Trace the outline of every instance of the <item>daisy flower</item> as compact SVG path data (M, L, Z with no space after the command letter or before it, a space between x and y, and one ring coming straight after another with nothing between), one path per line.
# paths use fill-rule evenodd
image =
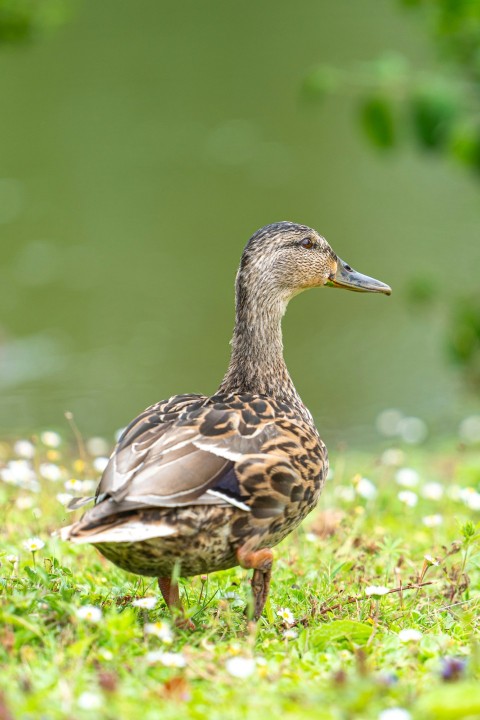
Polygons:
M78 493L82 492L83 486L83 485L82 481L77 479L71 478L64 483L64 487L67 491L74 492L78 492Z
M398 492L398 499L403 503L409 507L415 507L418 501L418 497L416 493L412 491L408 490Z
M41 463L39 467L39 472L42 477L50 481L55 482L63 478L63 473L60 467L54 463Z
M406 628L408 629L401 630L398 634L399 639L403 642L412 642L410 641L416 642L420 641L423 636L422 632L416 629L412 628Z
M138 598L132 601L132 606L137 607L144 609L150 610L154 608L158 601L157 597L149 596Z
M411 716L410 712L405 709L396 707L398 708L390 708L382 711L378 716L378 720L411 720L412 716Z
M442 515L438 514L431 514L433 515L424 516L422 519L422 523L427 527L436 527L442 524L443 523L443 519Z
M235 678L244 679L248 678L255 670L256 664L254 659L240 656L236 656L228 659L225 664L225 667L228 673Z
M421 492L422 496L427 499L436 501L442 499L444 492L444 488L440 483L436 482L428 482L422 487Z
M15 454L20 457L26 459L32 459L35 454L35 446L28 440L20 439L15 442L13 448Z
M28 551L34 553L42 549L45 545L44 541L37 537L33 537L28 539L23 542L23 547Z
M88 453L93 457L103 456L108 455L110 447L109 442L105 439L101 437L92 437L87 440L86 445Z
M100 695L96 693L85 691L78 697L77 702L78 707L84 710L94 710L99 709L102 705L102 699Z
M281 608L277 609L276 613L284 622L288 624L292 624L295 620L294 616L290 609L288 608Z
M361 477L355 477L353 481L355 488L357 494L361 497L367 500L374 499L377 494L377 489L373 483L369 479L359 476Z
M67 506L73 498L74 497L72 494L68 493L57 493L56 498L60 504L64 505L62 506Z
M100 607L89 605L85 605L76 609L76 615L79 619L84 620L91 623L97 623L101 620L102 616L102 611Z
M164 643L169 644L173 642L173 634L170 625L164 621L160 621L153 623L145 623L144 630L147 635L152 635L158 638L164 642Z
M54 448L58 448L61 443L61 436L57 433L53 431L44 431L40 436L42 443L48 447Z
M365 590L365 594L369 597L375 597L377 598L385 595L389 593L389 588L382 586L377 586L371 585L373 586L368 586Z
M186 666L186 659L184 655L180 653L157 651L152 651L147 653L146 658L147 662L152 664L158 662L166 667L181 668Z
M398 470L395 475L395 479L398 485L409 488L414 487L418 484L420 479L419 474L416 470L407 467L403 467Z
M93 462L93 466L96 471L102 474L108 464L110 458L102 456L100 456L95 458Z

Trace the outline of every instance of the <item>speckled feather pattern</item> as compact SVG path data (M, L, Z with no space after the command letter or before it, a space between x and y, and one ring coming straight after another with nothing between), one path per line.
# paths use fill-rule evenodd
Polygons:
M297 393L284 362L281 323L288 301L304 289L324 285L336 270L337 257L323 237L309 227L285 222L267 226L253 235L243 253L236 281L236 318L230 363L217 393L212 396L178 395L150 407L131 423L120 438L98 487L95 504L78 522L62 530L62 536L74 542L91 542L109 559L126 570L143 575L170 577L175 568L184 576L220 570L238 564L236 552L273 547L286 537L315 506L325 481L328 468L327 453L310 414ZM304 238L312 239L305 249Z
M229 504L227 497L214 497L219 503L210 505L203 503L204 485L197 492L198 506L192 497L187 507L122 509L121 501L117 502L118 510L96 520L95 508L87 512L77 527L72 527L71 536L85 533L106 557L127 571L145 575L170 575L176 564L184 576L228 568L236 564L235 550L247 543L251 549L275 546L299 524L315 505L324 483L328 466L326 449L312 424L299 417L296 411L284 401L276 401L260 395L221 393L209 398L178 396L152 406L127 428L116 449L116 454L127 452L137 456L138 465L144 468L145 456L155 445L160 429L173 431L186 428L200 434L202 444L210 441L217 447L220 437L226 454L235 453L240 445L244 448L241 458L232 464L238 484L238 498L249 510L240 509ZM168 525L173 529L172 535L134 542L95 543L94 535L102 529L131 521L144 525ZM100 484L99 496L109 490ZM213 480L209 489L214 489L217 481ZM252 452L245 450L250 445Z

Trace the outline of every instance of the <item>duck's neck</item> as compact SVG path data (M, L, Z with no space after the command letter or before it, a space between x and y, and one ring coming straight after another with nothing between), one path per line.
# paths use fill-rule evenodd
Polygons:
M257 288L257 292L251 292L243 285L241 276L237 279L236 306L236 323L231 344L232 348L229 367L219 389L223 392L230 392L262 394L303 407L302 402L293 384L284 361L281 322L287 304L287 300Z

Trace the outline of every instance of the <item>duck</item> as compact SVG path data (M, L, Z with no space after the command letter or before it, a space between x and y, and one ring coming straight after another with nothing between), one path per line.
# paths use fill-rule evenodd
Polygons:
M236 566L252 571L250 615L255 621L261 617L269 591L273 561L272 549L296 528L316 505L328 474L328 454L310 413L297 392L284 361L281 322L289 300L306 289L330 287L365 293L392 294L389 285L355 271L337 255L324 237L314 229L291 221L269 224L254 233L243 250L235 284L235 322L228 368L214 395L182 394L154 403L131 422L122 433L101 478L94 498L73 499L70 510L95 501L79 520L59 531L63 539L75 544L90 543L107 559L129 573L156 578L167 607L191 628L193 623L186 619L180 598L178 579L224 570Z

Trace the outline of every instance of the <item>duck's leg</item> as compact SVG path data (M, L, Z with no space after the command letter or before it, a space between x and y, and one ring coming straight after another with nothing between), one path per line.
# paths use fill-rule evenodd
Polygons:
M253 598L253 619L258 620L262 613L268 595L270 584L273 559L272 549L266 548L256 551L252 551L244 547L237 549L237 558L240 565L244 568L254 570L251 583Z
M185 618L183 606L180 599L178 582L172 581L170 577L158 577L158 584L163 597L168 607L172 614L177 616L175 622L178 627L182 627L191 630L195 630L195 624L189 619Z

